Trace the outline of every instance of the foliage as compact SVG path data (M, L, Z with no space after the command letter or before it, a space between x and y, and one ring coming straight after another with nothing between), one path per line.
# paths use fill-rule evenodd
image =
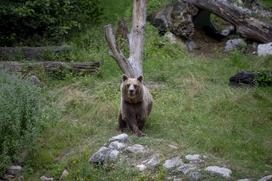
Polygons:
M49 39L56 39L60 40L67 36L70 33L87 27L87 24L98 22L102 12L102 10L99 5L100 1L94 0L13 0L9 1L3 1L0 5L0 37L1 46L9 46L15 44L15 43L26 42L28 38L37 41L41 37L45 37Z
M14 75L10 75L2 71L0 71L0 134L1 135L0 140L0 176L4 170L7 165L12 161L16 160L19 152L23 149L29 150L35 139L36 134L39 130L40 113L40 90L37 88L22 80L18 77Z

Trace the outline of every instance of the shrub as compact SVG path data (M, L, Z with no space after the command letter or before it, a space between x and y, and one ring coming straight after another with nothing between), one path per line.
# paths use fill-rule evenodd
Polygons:
M25 43L29 38L36 41L41 37L52 39L60 39L60 37L65 37L69 33L73 31L79 30L87 26L87 24L94 23L98 21L100 17L102 11L99 5L99 0L11 0L7 1L0 2L0 46L10 46L16 43L22 42Z
M18 77L14 75L10 75L0 70L0 136L0 175L3 173L6 167L10 162L15 161L18 154L22 149L26 150L30 150L37 134L39 130L40 111L40 92L39 88L34 87L27 82L22 80Z

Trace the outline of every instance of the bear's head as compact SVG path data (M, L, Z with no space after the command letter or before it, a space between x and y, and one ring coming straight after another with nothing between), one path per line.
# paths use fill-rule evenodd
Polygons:
M122 79L122 81L123 79L121 88L122 90L122 95L124 100L130 103L138 103L142 101L143 97L142 88L143 90L143 76L139 76L138 78L129 78L127 75L123 75Z

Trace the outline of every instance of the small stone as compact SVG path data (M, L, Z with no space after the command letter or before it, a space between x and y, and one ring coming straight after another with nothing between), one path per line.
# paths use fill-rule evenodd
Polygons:
M191 163L198 163L204 161L201 159L201 155L198 154L190 155L191 154L187 155L186 154L185 159Z
M230 39L232 40L228 40L226 43L224 50L225 53L229 52L239 47L245 47L247 45L245 41L242 39Z
M173 149L178 149L178 147L174 145L170 144L167 146Z
M196 41L190 40L186 42L186 43L188 50L188 51L193 52L191 51L201 48L194 42Z
M269 176L266 176L258 180L259 181L272 181L272 175L267 175Z
M108 153L109 153L110 149L106 147L101 147L99 150L90 157L89 162L97 164L103 164L105 160Z
M132 153L143 153L145 149L144 146L143 146L139 144L135 144L131 146L129 146L127 147L127 151L128 151Z
M24 176L20 176L17 180L18 181L24 181Z
M193 181L197 181L201 180L202 175L201 174L200 172L196 171L191 171L193 172L189 172L188 176L187 174L188 179Z
M9 180L7 181L12 180L16 177L13 175L5 174L3 177L4 180Z
M41 176L40 179L42 181L53 181L55 179L51 178L45 176Z
M272 55L272 42L265 44L259 44L257 50L259 56L263 56Z
M110 143L109 148L113 149L120 150L124 149L126 146L125 144L118 141L114 141Z
M229 26L224 29L219 33L224 36L225 36L225 37L230 35L231 34L235 31L235 27L231 25L232 26Z
M226 178L230 178L230 176L232 172L230 169L222 167L214 166L210 166L205 169L205 170L211 173L217 174L222 176Z
M68 178L69 173L67 169L65 169L62 173L62 174L60 178L60 180L64 180L67 176Z
M116 161L118 159L119 151L117 150L111 150L108 155L109 160L112 161Z
M167 159L163 165L164 168L168 170L171 169L172 169L181 165L182 163L183 165L182 159L181 161L180 157L176 157L172 158L168 160Z
M109 139L109 142L118 141L123 143L128 142L128 135L126 134L121 134L116 136L115 136Z
M143 171L146 170L147 166L143 165L145 164L141 164L136 166L137 167L139 171Z
M40 86L41 84L41 82L37 76L33 75L31 75L28 79L31 84L33 85Z
M183 164L177 168L178 173L179 172L183 172L181 173L186 174L190 172L191 171L196 169L196 166L191 164Z
M150 159L143 162L148 166L146 167L153 168L157 167L160 163L160 155L159 154L156 154L152 155Z
M7 171L8 174L16 176L20 174L21 174L22 170L22 167L17 165L18 166L12 165L14 166L10 166Z

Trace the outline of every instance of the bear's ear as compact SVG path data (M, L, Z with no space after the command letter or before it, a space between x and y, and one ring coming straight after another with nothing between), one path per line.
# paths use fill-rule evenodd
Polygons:
M136 79L140 82L144 81L143 80L143 76L141 75Z
M123 73L122 80L125 81L128 79L128 76L124 74Z

